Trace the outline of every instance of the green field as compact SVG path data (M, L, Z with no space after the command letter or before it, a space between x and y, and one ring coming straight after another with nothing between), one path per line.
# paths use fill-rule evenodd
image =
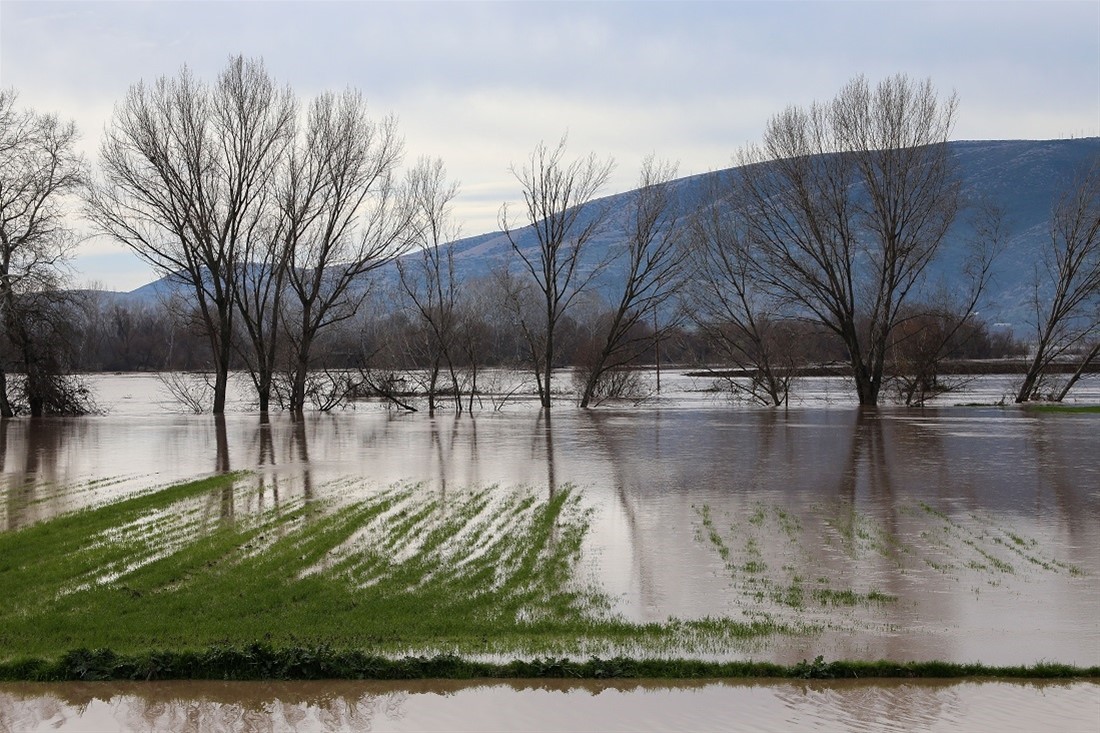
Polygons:
M765 663L701 661L738 650L775 635L813 635L814 626L758 613L752 619L710 618L643 624L629 622L613 612L613 602L578 573L581 545L591 519L575 493L563 488L547 498L526 490L478 489L441 495L416 486L397 486L370 494L334 491L326 502L296 498L264 510L239 514L226 510L242 492L258 491L252 476L230 474L190 482L53 518L0 536L0 677L11 679L568 676L947 676L986 674L1009 676L1096 676L1099 670L1054 665L996 668L968 665L814 661L788 667ZM853 596L850 603L879 603L874 597ZM697 660L670 659L685 652Z

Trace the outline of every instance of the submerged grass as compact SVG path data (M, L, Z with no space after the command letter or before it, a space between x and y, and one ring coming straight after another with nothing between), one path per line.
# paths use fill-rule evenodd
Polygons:
M386 657L403 654L546 655L605 653L609 650L722 650L745 640L796 631L794 627L768 621L722 618L647 624L630 623L610 613L611 601L598 590L579 584L574 573L590 518L574 491L558 490L544 497L525 490L483 489L441 496L415 486L394 487L351 502L290 501L255 514L210 517L210 507L232 507L236 495L255 490L248 478L231 475L204 479L46 521L0 537L0 664L25 666L25 677L58 669L59 661L16 663L15 659L99 658L73 649L99 649L128 670L146 670L171 656L171 668L208 669L195 660L212 649L265 649L267 656L306 654L300 650L339 649ZM244 662L224 663L237 675Z
M368 492L332 490L333 502L297 498L250 513L232 509L258 489L252 477L232 474L181 484L69 514L0 535L0 679L34 680L577 677L1099 677L1100 669L1053 665L1002 667L940 663L824 662L823 658L790 666L753 662L713 662L668 658L680 654L729 655L777 635L818 633L831 608L880 610L898 600L871 587L852 587L828 576L803 577L781 557L806 554L802 522L782 510L759 505L727 530L708 506L699 507L699 539L716 551L740 598L741 618L670 619L661 623L631 623L612 613L613 602L599 590L580 583L576 571L591 517L576 493L565 488L546 494L490 488L442 494L411 485ZM866 517L842 510L825 524L849 553L887 556L908 551ZM929 505L916 509L966 546L986 534L1011 555L1039 557L1035 541L991 525L965 526ZM778 538L780 561L769 563ZM1043 559L1055 571L1070 567Z
M994 515L946 510L923 501L900 505L894 515L881 516L858 509L852 502L843 501L813 506L800 519L780 505L768 507L757 502L719 513L706 504L696 508L696 539L716 553L715 575L725 578L729 602L749 618L761 613L775 623L798 627L806 633L899 633L899 610L919 603L907 590L920 583L929 588L963 582L970 584L976 600L985 585L1012 593L1019 585L1059 573L1077 583L1088 576L1082 567L1055 557L1037 540L1002 524ZM893 579L902 593L889 592L878 586Z
M814 561L804 542L806 530L800 520L781 507L753 504L742 518L730 517L729 536L740 539L738 551L734 551L716 522L713 510L708 504L695 508L703 529L696 536L706 538L722 560L737 603L747 614L764 613L780 620L785 618L809 632L820 631L822 623L834 623L840 620L833 613L836 609L861 607L877 611L884 605L896 603L898 597L883 593L871 587L861 590L849 587L831 588L833 582L854 582L852 578L834 579L828 576L816 576L817 587L808 587L798 568ZM850 512L839 512L823 521L831 536L837 538L846 556L857 557L867 546L884 555L894 551L867 519Z

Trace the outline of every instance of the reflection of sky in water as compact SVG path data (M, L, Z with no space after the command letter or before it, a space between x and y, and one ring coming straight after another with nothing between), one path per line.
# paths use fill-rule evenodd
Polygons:
M296 497L345 500L396 482L424 483L424 491L444 494L475 486L527 486L539 492L570 482L597 511L581 571L598 580L627 616L643 620L720 615L820 621L830 628L821 636L773 639L766 649L736 652L791 662L823 653L829 658L943 659L1005 665L1050 660L1084 665L1100 663L1100 640L1095 579L1100 572L1100 416L1027 414L1015 408L931 408L921 411L885 408L875 412L819 404L782 411L740 408L708 400L663 401L639 408L581 411L565 406L549 418L525 405L461 416L394 413L375 408L308 417L299 423L279 413L263 424L256 414L234 412L223 418L169 414L143 395L158 385L152 377L103 377L103 392L119 407L109 417L0 422L1 522L10 529L77 507L228 468L252 470L251 490L238 490L232 511L245 513ZM884 593L897 601L838 606L812 600L822 590ZM798 611L770 596L791 588L802 592L807 602ZM729 554L721 558L702 524L704 506ZM766 571L742 570L757 558Z

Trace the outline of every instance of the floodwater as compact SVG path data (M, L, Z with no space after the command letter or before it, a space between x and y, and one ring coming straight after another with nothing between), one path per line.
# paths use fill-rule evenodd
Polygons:
M1014 407L854 408L841 381L815 380L801 403L783 411L737 406L692 391L695 381L666 375L663 396L638 406L581 412L565 404L550 417L522 402L463 416L394 413L376 405L294 421L279 413L264 421L241 403L223 419L169 412L152 376L119 375L98 378L99 399L109 414L89 418L0 421L0 529L14 529L75 508L218 471L249 469L249 489L210 506L210 513L248 514L291 499L339 500L410 482L440 498L469 487L528 488L548 494L569 483L595 513L581 569L600 584L626 618L647 621L720 615L816 624L812 634L770 637L751 646L713 650L702 656L792 663L822 655L827 659L940 660L1005 665L1057 662L1085 666L1100 663L1100 414L1029 413ZM485 685L383 688L335 683L227 687L190 685L0 686L0 730L171 730L512 729L675 729L778 728L944 730L962 727L1071 730L1100 728L1100 685L1047 685L970 682L957 684L614 686L580 687ZM954 402L994 402L1007 391L1003 380L983 378ZM1095 385L1082 398L1100 403Z
M890 681L872 683L825 681L772 683L716 681L682 682L595 682L523 681L480 683L450 681L404 682L323 681L290 683L190 682L27 684L0 684L0 731L96 731L171 731L175 733L242 733L340 731L731 731L815 730L889 733L976 730L1008 732L1047 730L1063 733L1094 733L1100 720L1100 685L1091 682L1049 683Z

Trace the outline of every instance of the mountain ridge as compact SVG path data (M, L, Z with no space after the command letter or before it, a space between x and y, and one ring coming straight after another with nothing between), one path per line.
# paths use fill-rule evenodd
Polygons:
M1058 196L1081 168L1100 156L1100 137L1044 140L966 140L947 143L959 175L964 202L973 203L984 198L1006 209L1008 238L996 264L983 311L987 322L1009 326L1018 334L1028 326L1027 303L1039 250L1048 241L1051 210ZM454 261L459 278L484 275L510 258L511 244L502 230L464 237L455 242ZM955 288L961 286L961 270L968 238L973 235L973 226L964 212L959 213L928 272L928 282L938 287ZM714 178L735 173L737 166L675 179L671 186L684 212L699 204ZM179 288L165 277L118 296L125 301L148 301L158 299ZM597 198L586 207L609 207L614 211L624 211L636 189ZM611 227L591 242L593 260L624 239ZM536 240L530 226L515 229L513 235L522 248L535 246ZM603 274L601 290L610 293L616 272L613 267ZM390 267L384 277L394 278L394 268Z

